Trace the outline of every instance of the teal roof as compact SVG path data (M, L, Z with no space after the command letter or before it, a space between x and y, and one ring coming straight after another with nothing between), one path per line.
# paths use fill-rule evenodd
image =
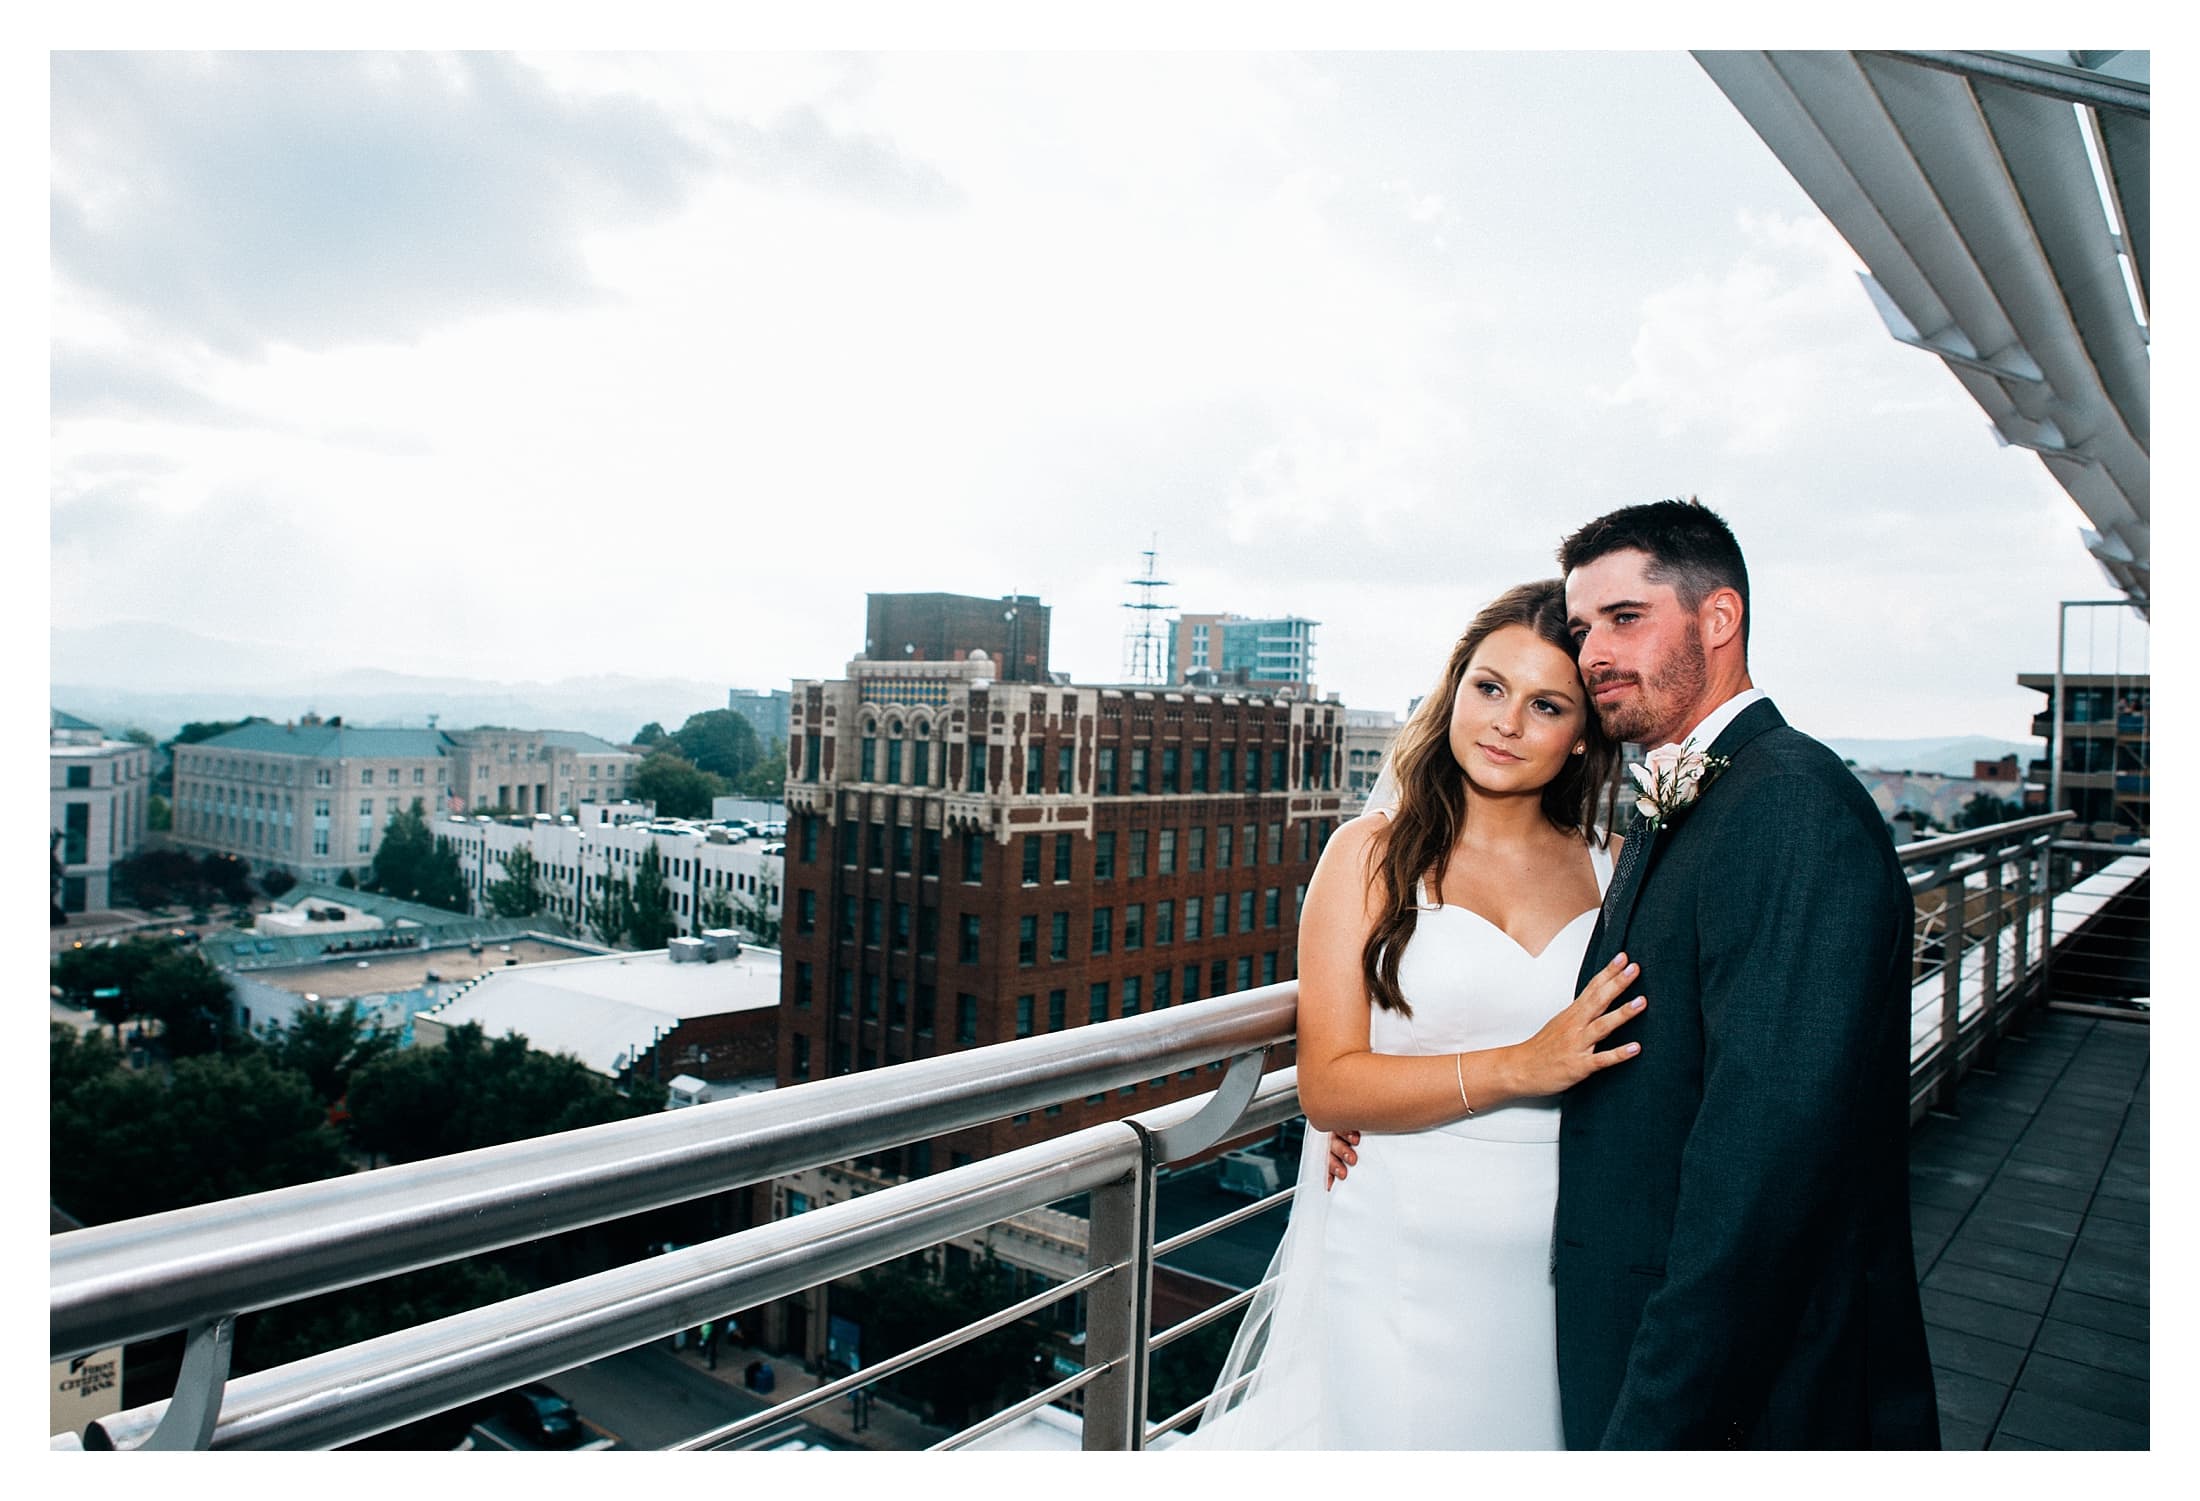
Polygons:
M208 960L222 970L236 972L288 967L322 960L332 947L400 935L418 938L417 951L441 949L474 942L505 942L531 935L575 945L590 953L601 949L578 938L566 922L549 914L512 918L474 918L442 911L443 923L409 929L271 937L246 932L207 938L200 946ZM324 901L339 901L364 909L363 894L332 887L316 887ZM376 952L361 946L342 951L349 957L359 957Z
M200 743L206 747L324 759L349 758L424 758L451 754L452 740L441 731L428 729L376 728L329 725L286 725L259 723L241 726Z
M546 744L589 754L604 754L621 752L624 748L610 743L584 732L552 730L540 732L540 738Z
M52 708L50 728L55 729L83 731L103 731L103 727L99 725L68 713L57 708Z

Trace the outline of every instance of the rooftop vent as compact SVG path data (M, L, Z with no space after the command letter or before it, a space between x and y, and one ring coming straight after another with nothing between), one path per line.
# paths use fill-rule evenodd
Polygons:
M671 939L667 946L670 961L676 963L710 962L711 955L709 945L701 938L683 936Z
M709 929L702 932L701 939L707 945L709 960L728 959L737 957L741 951L740 935L732 929Z

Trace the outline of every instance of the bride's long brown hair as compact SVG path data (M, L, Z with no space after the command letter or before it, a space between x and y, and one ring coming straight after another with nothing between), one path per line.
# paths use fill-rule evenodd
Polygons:
M1449 730L1457 694L1471 659L1488 636L1508 626L1524 626L1573 660L1577 648L1568 631L1563 580L1549 579L1520 585L1506 591L1478 613L1451 652L1440 678L1393 742L1388 765L1398 789L1397 805L1380 836L1371 884L1379 885L1380 917L1363 948L1363 973L1374 1004L1410 1017L1397 977L1403 950L1415 931L1418 912L1415 882L1425 875L1438 890L1451 854L1463 834L1466 816L1466 776L1450 749ZM1615 771L1619 747L1605 736L1592 706L1584 704L1583 755L1569 756L1561 773L1541 789L1541 810L1554 827L1593 843L1595 817Z

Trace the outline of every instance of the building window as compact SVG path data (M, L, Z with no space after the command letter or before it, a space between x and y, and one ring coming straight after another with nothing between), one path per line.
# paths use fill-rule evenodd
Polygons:
M1256 825L1248 824L1243 827L1238 853L1239 865L1249 868L1257 865L1258 851L1257 843L1258 830Z
M893 868L896 873L910 873L913 857L914 831L908 824L898 824L894 827L893 840Z
M1093 908L1090 955L1095 956L1105 955L1112 950L1113 907L1102 906Z
M851 894L843 894L840 903L839 924L836 937L842 942L853 942L856 936L856 922L857 898Z
M973 832L963 835L963 860L962 881L967 884L982 884L984 877L985 840L983 834Z
M1227 936L1229 931L1229 910L1227 894L1217 893L1211 896L1209 903L1209 929L1211 938Z
M983 792L986 788L986 766L987 746L984 741L973 739L969 747L969 778L966 790L973 792Z
M892 915L892 929L894 947L905 949L909 947L911 936L911 909L908 903L896 900L893 904Z
M1088 1023L1099 1023L1107 1021L1109 1013L1109 985L1105 982L1098 982L1090 986L1088 1006Z
M1094 837L1093 877L1096 882L1111 880L1114 874L1114 863L1116 836L1114 831L1100 831Z
M1143 878L1147 873L1147 855L1148 835L1146 830L1135 830L1130 833L1129 844L1129 868L1127 873L1130 878Z
M1251 932L1254 928L1256 893L1251 888L1239 893L1237 927L1241 934Z
M1208 791L1209 768L1209 750L1205 747L1194 747L1191 752L1190 777L1190 791L1194 793L1204 793Z
M1245 790L1248 794L1262 792L1260 751L1249 747L1243 751Z
M1287 753L1283 748L1273 749L1270 756L1270 785L1272 790L1281 791L1287 787L1286 760Z
M1025 755L1025 792L1029 795L1038 795L1044 790L1042 785L1044 763L1043 748L1034 745L1027 747Z
M974 994L958 994L957 1001L956 1041L963 1045L975 1044L978 1040L977 1013L979 1000Z
M1142 747L1134 747L1131 752L1130 779L1130 791L1133 795L1148 792L1147 768L1149 751Z
M1056 835L1054 845L1053 879L1056 884L1067 884L1071 879L1071 866L1074 836L1066 833Z
M1141 996L1142 984L1140 977L1132 976L1123 979L1121 983L1121 1016L1128 1017L1138 1014L1141 1010L1142 1000Z
M1022 855L1022 884L1033 887L1039 883L1041 871L1041 848L1040 835L1028 834L1021 837Z
M1283 856L1283 824L1279 821L1267 824L1265 860L1270 864L1281 863Z
M862 1017L866 1020L878 1020L880 1013L881 976L873 973L864 977Z
M1048 994L1048 1030L1055 1032L1063 1030L1066 1025L1066 989L1053 989Z
M1236 988L1240 991L1250 990L1253 984L1254 962L1251 955L1239 957L1236 965L1237 983Z
M425 767L414 767L413 772L413 785L418 786L425 786Z
M1206 841L1206 828L1196 827L1189 830L1187 837L1186 868L1188 872L1199 872L1205 869Z
M940 874L942 859L942 835L940 829L926 828L922 835L922 866L921 873L924 877L936 879Z
M864 903L864 941L867 946L878 947L883 940L883 902L877 898L868 898Z
M1126 952L1140 950L1144 944L1144 907L1142 903L1126 905L1122 946Z
M1073 792L1073 752L1070 746L1057 747L1056 758L1056 772L1055 791L1059 794L1068 794Z
M1025 995L1015 998L1015 1036L1020 1038L1032 1035L1034 1024L1035 997L1031 995Z
M930 784L929 741L924 737L928 732L921 727L917 731L918 738L914 741L912 751L912 782L918 786L927 788Z
M1278 970L1278 951L1271 950L1262 955L1261 974L1261 984L1268 985L1276 983Z
M838 975L838 981L836 989L836 1011L841 1018L852 1018L855 978L852 970L842 970Z
M1203 903L1201 897L1193 896L1186 899L1184 905L1184 937L1186 942L1198 942L1202 936Z
M1166 899L1157 902L1155 907L1154 940L1157 946L1174 943L1175 901Z
M1097 796L1112 796L1116 790L1117 749L1111 746L1098 747L1094 791Z
M315 783L316 787L328 787L332 785L332 769L325 767L316 768Z
M797 933L807 934L815 931L817 895L815 891L807 889L797 891Z
M1175 874L1177 869L1177 831L1173 828L1159 831L1157 842L1157 874L1164 876Z
M795 990L794 1001L798 1008L807 1008L812 1004L814 979L813 965L808 961L797 961L795 968Z
M362 768L360 780L362 785L372 785L373 781L373 772L372 768Z
M1019 918L1018 962L1020 966L1030 967L1036 963L1037 945L1037 919L1035 915L1027 915Z
M1166 1009L1171 1003L1171 993L1173 974L1172 970L1165 968L1155 972L1153 979L1152 1005L1155 1010Z
M1218 996L1225 994L1228 988L1228 963L1226 959L1217 958L1210 963L1208 982L1210 996Z
M860 739L860 760L859 781L869 783L876 780L876 766L877 738L874 734L866 733Z
M1197 964L1184 965L1182 972L1182 993L1181 1000L1187 1004L1199 998L1199 980L1200 970Z
M1280 887L1269 887L1264 892L1264 907L1263 926L1270 928L1278 927L1280 923Z
M1166 794L1172 794L1179 791L1180 773L1180 752L1177 747L1163 747L1162 756L1162 782L1161 791Z
M1228 869L1232 861L1234 834L1234 826L1224 825L1216 828L1215 855L1215 869L1220 870Z
M968 964L979 963L981 926L979 914L964 914L961 919L959 961Z
M935 986L921 982L916 986L914 1028L916 1036L929 1038L933 1035L936 995Z
M867 825L868 867L873 870L883 870L885 865L885 825L874 822Z
M1066 910L1052 914L1051 929L1050 959L1054 961L1066 961L1069 957L1069 929L1070 915Z
M886 781L893 784L898 784L902 781L903 747L898 724L894 729L893 737L887 741L886 752Z

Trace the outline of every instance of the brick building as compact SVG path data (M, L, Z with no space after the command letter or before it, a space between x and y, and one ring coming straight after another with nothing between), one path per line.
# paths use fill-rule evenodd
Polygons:
M864 656L878 662L943 663L967 660L974 651L991 662L990 675L1002 681L1040 683L1048 681L1050 610L1035 597L1016 595L995 599L939 593L868 593Z
M843 680L797 682L793 688L778 1079L782 1085L1110 1019L1294 977L1298 909L1323 843L1339 819L1343 707L1268 694L995 681L989 652L956 661L855 659ZM887 1153L877 1169L914 1176L1205 1091L1216 1081L1205 1071L1192 1071Z

